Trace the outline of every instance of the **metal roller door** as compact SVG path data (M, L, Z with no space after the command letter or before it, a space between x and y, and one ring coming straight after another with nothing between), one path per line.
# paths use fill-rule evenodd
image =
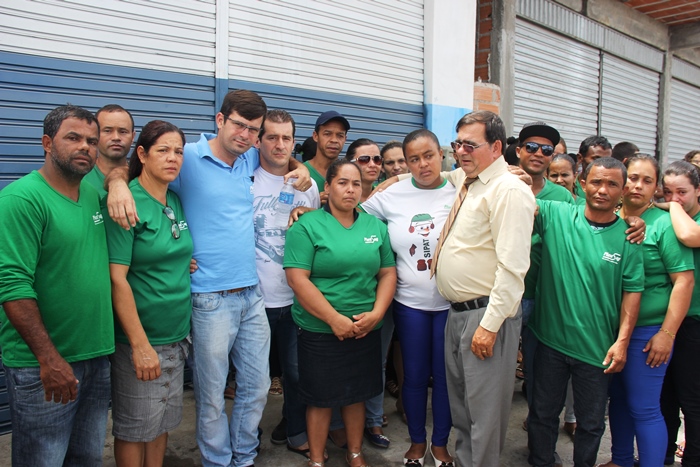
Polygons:
M512 131L516 135L525 123L542 120L556 127L568 143L569 152L576 152L580 141L597 132L599 83L599 53L596 49L518 18L516 22L515 60L514 127Z
M327 0L300 2L284 0L241 0L231 3L229 65L230 88L246 87L261 93L270 107L278 107L289 111L299 123L297 139L310 136L316 118L321 111L333 108L347 116L352 126L348 141L366 136L381 143L391 139L399 139L412 130L423 126L423 0L359 0L352 2L338 2Z
M622 141L627 141L636 144L642 152L654 155L656 150L659 91L659 85L660 77L658 73L610 55L604 53L602 64L602 98L600 132L610 140L613 145Z
M685 154L692 150L700 150L700 118L698 118L700 106L700 88L688 84L676 79L672 79L671 88L668 155L667 163L677 160L682 160Z

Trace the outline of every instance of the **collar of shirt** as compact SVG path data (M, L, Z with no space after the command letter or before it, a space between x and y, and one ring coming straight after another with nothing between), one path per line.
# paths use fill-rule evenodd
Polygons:
M217 134L206 133L202 133L200 138L197 144L199 147L197 154L199 158L208 158L218 165L219 165L230 170L233 168L214 155L209 145L209 141L217 137ZM235 166L246 161L247 155L253 151L258 151L256 147L251 147L247 152L237 157L234 163Z
M500 175L508 170L507 167L508 166L503 156L501 156L493 162L481 172L477 176L482 183L486 184L493 178Z

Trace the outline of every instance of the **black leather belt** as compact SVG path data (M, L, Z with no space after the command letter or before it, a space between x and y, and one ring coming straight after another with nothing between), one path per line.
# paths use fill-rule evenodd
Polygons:
M479 298L463 302L450 302L452 309L458 312L470 311L485 307L489 304L489 297L479 297Z

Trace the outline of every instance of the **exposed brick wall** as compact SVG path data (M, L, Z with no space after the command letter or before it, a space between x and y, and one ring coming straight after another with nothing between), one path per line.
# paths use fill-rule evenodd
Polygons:
M473 103L474 110L488 110L498 114L500 110L500 90L499 86L493 84L476 81L474 84L474 105Z
M488 63L490 51L492 24L492 8L493 0L477 0L477 19L475 65L475 81L481 80L487 82L490 80Z

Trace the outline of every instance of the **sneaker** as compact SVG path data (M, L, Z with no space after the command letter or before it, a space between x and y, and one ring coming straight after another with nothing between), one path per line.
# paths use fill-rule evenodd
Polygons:
M278 445L287 444L287 432L286 434L287 426L287 420L283 417L276 427L273 430L271 434L270 440L272 444Z

